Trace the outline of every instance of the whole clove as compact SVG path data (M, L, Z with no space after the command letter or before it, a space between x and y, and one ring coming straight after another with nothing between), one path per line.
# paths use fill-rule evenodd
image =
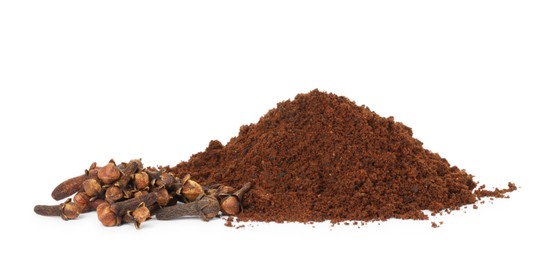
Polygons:
M65 220L69 220L74 219L78 217L80 213L80 207L76 203L71 201L70 198L63 203L59 205L36 205L34 208L35 213L39 215L46 216L59 216Z
M223 199L221 201L220 206L223 213L227 215L235 215L239 214L242 210L242 202L244 194L252 188L253 184L252 182L247 182L237 191L227 196Z

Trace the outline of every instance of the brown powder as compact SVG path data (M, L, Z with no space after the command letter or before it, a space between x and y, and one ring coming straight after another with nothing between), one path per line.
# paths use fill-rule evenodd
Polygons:
M248 181L254 182L255 186L244 198L244 212L238 217L242 220L267 221L297 221L302 222L330 220L334 223L352 220L366 221L392 218L413 219L429 219L423 210L437 211L458 209L462 205L475 203L480 197L487 196L502 197L504 193L517 189L511 182L508 189L491 191L483 189L474 190L477 185L472 176L455 166L451 166L448 161L437 154L423 148L422 142L412 137L412 129L396 121L392 117L384 118L344 97L315 90L309 93L297 95L295 99L282 102L261 118L258 123L242 126L237 137L232 138L225 147L218 141L211 141L205 151L192 156L189 161L178 164L172 170L180 176L190 174L203 183L223 183L236 187Z

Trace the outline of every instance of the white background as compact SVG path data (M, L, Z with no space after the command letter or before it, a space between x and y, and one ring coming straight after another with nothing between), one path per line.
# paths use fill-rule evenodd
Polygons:
M557 75L557 9L554 1L295 1L2 1L0 5L0 155L3 185L1 196L2 253L7 256L85 259L116 259L257 258L393 258L468 259L478 257L555 259L554 240L555 235L556 127L555 123ZM37 216L32 211L34 204L54 204L49 193L60 181L81 173L92 162L106 163L111 157L120 162L141 157L146 165L173 165L204 149L210 140L217 139L224 143L237 134L241 124L254 123L276 103L315 88L343 95L383 115L408 124L427 149L440 153L453 164L465 169L488 187L505 187L509 180L522 187L509 198L433 219L446 222L441 228L433 229L429 221L405 221L395 220L358 227L291 224L255 224L242 229L226 228L220 219L205 223L198 220L150 221L139 232L129 225L116 228L103 228L92 213L70 222Z

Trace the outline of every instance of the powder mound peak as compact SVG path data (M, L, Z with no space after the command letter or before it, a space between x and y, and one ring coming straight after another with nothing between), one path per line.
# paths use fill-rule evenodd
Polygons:
M245 198L245 207L240 219L262 221L307 221L384 220L390 218L417 219L428 219L422 210L439 211L443 209L453 209L476 202L480 193L472 192L477 184L470 175L449 163L437 154L423 148L422 142L412 137L412 129L396 121L391 117L385 118L378 115L365 106L359 106L348 98L316 90L304 94L299 94L292 100L280 102L256 123L242 126L237 137L232 138L224 147L219 141L211 141L205 151L192 156L189 161L180 163L172 170L180 176L190 174L204 183L222 183L239 187L243 182L252 181L256 185Z

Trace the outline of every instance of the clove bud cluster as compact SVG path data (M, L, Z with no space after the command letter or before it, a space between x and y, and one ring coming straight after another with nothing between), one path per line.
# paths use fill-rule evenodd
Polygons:
M154 215L160 220L167 220L185 217L198 217L207 221L222 214L227 215L238 215L242 210L242 196L251 189L253 183L249 182L237 190L229 186L217 184L204 187L192 179L190 175L179 178L165 168L144 167L140 159L116 164L114 160L110 160L106 165L99 167L95 162L81 175L69 179L59 184L52 192L52 197L56 200L64 199L73 195L73 200L70 198L60 205L38 205L33 209L37 214L45 216L59 216L65 220L75 219L82 213L96 211L99 221L105 226L118 226L125 223L133 223L137 229Z

